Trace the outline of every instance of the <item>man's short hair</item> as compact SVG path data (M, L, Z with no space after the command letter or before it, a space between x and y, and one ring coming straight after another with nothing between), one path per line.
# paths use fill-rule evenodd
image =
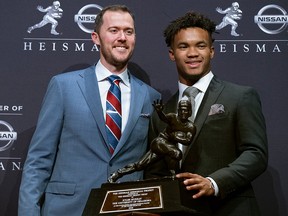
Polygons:
M102 9L99 14L97 14L94 25L94 32L99 33L99 31L103 23L103 15L108 11L119 11L126 12L130 14L135 24L135 19L134 15L128 7L124 5L111 5Z

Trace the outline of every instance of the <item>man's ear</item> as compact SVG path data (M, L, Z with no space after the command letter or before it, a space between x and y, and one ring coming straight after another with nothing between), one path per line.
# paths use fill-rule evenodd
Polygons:
M92 32L91 35L92 40L98 47L100 44L100 42L98 33L94 32Z
M170 48L169 49L169 56L171 61L175 61L174 51Z
M215 51L214 46L211 46L210 51L210 59L213 59Z

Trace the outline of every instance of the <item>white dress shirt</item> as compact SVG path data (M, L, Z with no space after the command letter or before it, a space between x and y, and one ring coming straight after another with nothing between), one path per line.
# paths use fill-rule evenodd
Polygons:
M193 86L199 89L199 93L196 95L195 100L195 109L194 114L195 112L195 117L196 117L198 110L203 99L205 93L211 81L214 76L212 72L211 71L203 77L194 84ZM179 97L178 101L183 100L188 100L187 96L182 97L183 93L188 86L184 84L183 84L178 81L179 93Z
M123 80L120 82L121 98L122 119L122 124L121 131L123 132L127 124L130 107L131 92L131 88L129 76L127 69L126 70L121 73L122 74L116 74ZM100 61L97 62L95 70L96 76L98 83L100 95L104 118L106 121L106 100L108 91L111 85L107 78L108 77L112 75L114 75L105 67L103 65Z

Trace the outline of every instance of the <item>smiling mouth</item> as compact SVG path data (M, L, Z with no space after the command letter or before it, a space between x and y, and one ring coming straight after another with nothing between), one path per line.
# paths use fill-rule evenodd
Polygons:
M120 45L115 45L114 48L121 49L128 49L128 46L124 44L118 44Z
M194 68L198 67L201 63L201 61L190 61L185 63L187 64L187 65L193 68Z
M114 49L120 52L126 52L128 49L128 47L120 46L115 46Z

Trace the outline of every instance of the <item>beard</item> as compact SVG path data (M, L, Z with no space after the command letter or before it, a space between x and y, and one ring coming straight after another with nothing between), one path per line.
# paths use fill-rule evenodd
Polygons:
M128 63L131 58L132 54L132 50L128 55L124 56L121 56L119 57L115 55L112 53L104 51L102 51L101 54L107 63L119 69L122 68L126 67Z

